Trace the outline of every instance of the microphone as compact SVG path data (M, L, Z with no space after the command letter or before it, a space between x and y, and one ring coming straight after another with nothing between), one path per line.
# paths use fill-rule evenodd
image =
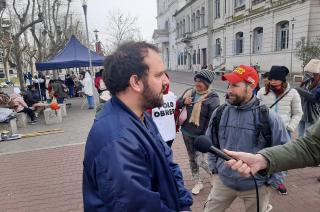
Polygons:
M201 152L204 153L210 152L210 153L214 154L219 157L227 161L231 159L233 159L232 158L219 149L213 146L211 140L208 136L202 135L200 136L199 136L195 139L195 143L194 144L196 149Z

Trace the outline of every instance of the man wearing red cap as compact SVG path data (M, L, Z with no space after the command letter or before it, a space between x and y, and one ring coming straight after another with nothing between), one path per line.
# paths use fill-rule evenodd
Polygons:
M227 99L226 104L215 110L211 118L209 126L206 133L212 140L213 145L221 149L230 149L234 151L241 151L255 153L264 148L286 143L289 139L286 129L280 118L272 111L268 111L266 107L261 105L259 100L253 95L253 91L258 84L259 80L258 74L254 68L240 64L232 73L225 74L221 79L228 82ZM254 181L251 179L242 177L236 172L225 166L223 159L217 157L209 152L208 157L210 169L219 176L214 183L205 208L205 212L219 212L226 211L233 201L238 197L244 201L246 211L256 211L257 204ZM270 191L265 185L268 179L267 177L257 176L257 183L259 190L260 206L259 210L264 212L268 210L272 207L269 203ZM263 116L267 124L269 135L266 135L265 124L263 121Z

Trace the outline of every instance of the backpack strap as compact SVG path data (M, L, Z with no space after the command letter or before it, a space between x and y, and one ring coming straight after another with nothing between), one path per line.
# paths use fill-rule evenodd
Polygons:
M211 134L216 138L211 140L216 141L212 144L216 147L220 149L219 137L219 133L220 123L223 112L227 105L228 104L224 104L222 105L221 105L217 108L215 116L213 120L213 122L212 124L214 132Z
M259 108L259 123L257 128L257 132L259 130L262 134L262 135L266 141L266 147L271 147L272 145L272 135L271 130L268 119L269 117L269 108L265 105L261 105ZM260 135L258 134L257 134L258 136Z

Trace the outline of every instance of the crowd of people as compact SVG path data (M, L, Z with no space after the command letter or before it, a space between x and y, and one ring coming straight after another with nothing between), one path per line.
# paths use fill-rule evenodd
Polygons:
M0 91L0 107L3 107L12 109L17 113L26 113L30 120L29 124L36 124L38 121L38 114L52 103L62 104L65 103L67 98L80 97L87 97L88 109L94 109L95 107L93 95L93 80L89 71L80 71L78 75L73 72L66 74L63 81L59 76L57 79L51 79L47 82L46 76L41 72L34 76L29 72L24 74L24 78L26 87L22 88L14 87L13 93L9 94ZM97 92L101 90L97 88Z
M314 126L319 129L320 107L320 60L313 60L305 67L305 71L310 74L298 88L292 87L287 80L288 68L284 66L272 66L269 72L262 74L263 86L259 86L260 79L257 71L254 67L243 65L238 66L230 73L221 76L228 84L225 103L220 103L218 94L214 90L213 80L215 76L211 69L203 69L195 74L193 87L186 90L179 97L169 89L169 77L156 47L145 42L129 42L121 46L112 54L106 58L104 70L96 75L95 86L103 82L103 89L109 92L107 101L103 101L104 105L97 114L86 143L83 166L83 198L85 211L105 210L109 211L189 211L192 204L192 196L200 193L203 187L202 177L199 171L200 166L212 179L212 187L204 211L225 211L237 196L244 201L246 211L257 211L256 195L254 182L247 178L250 172L255 173L261 169L267 169L268 175L256 175L260 201L259 211L270 211L272 207L269 202L271 186L283 195L288 193L285 184L286 169L297 167L313 166L320 163L319 151L320 141L319 131L313 130L304 138L305 129ZM172 145L178 131L181 131L184 143L187 150L194 185L190 193L185 187L179 166L172 161ZM195 138L204 134L211 140L213 145L241 161L231 160L227 163L222 159L211 153L206 156L194 147ZM277 157L276 153L289 155L289 150L302 152L303 156L295 152L292 157ZM292 136L298 130L300 139L291 143ZM300 162L297 166L293 165L295 157L309 162ZM286 165L277 166L272 160L276 160ZM294 143L309 142L299 146ZM258 158L259 163L254 160Z

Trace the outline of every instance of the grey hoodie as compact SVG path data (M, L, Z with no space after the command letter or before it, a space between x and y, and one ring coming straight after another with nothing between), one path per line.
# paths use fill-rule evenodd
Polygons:
M225 149L244 152L255 153L266 147L266 141L262 138L257 139L256 132L256 124L259 120L259 106L256 105L257 98L253 97L246 105L238 106L234 106L227 103L227 106L223 112L220 123L219 132L219 142L221 150ZM223 160L210 153L208 154L209 168L219 175L220 178L224 185L236 190L249 190L254 188L254 181L250 178L241 177L238 173L225 166ZM285 126L280 117L272 111L269 111L269 117L268 119L272 134L272 146L283 144L290 140ZM216 110L212 115L206 134L211 138L214 139L212 121L216 114ZM258 185L259 187L263 185L267 182L267 177L256 176Z

